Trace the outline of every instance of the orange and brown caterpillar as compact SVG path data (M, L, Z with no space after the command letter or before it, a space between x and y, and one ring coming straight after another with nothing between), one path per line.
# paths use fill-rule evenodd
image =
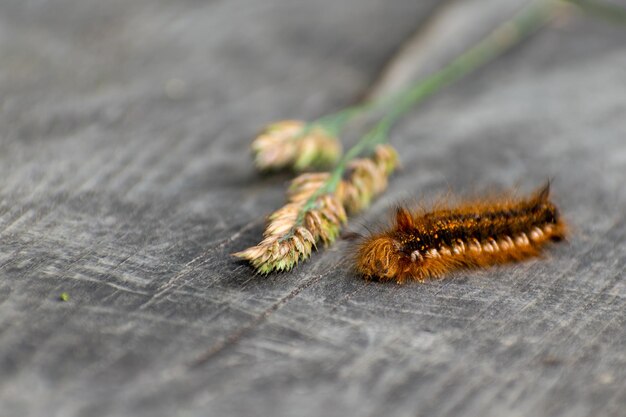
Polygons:
M356 252L356 271L365 277L383 280L394 280L400 283L410 280L423 281L429 278L437 278L454 269L483 267L521 260L539 255L542 248L550 241L559 241L565 237L566 228L557 208L549 199L549 183L528 199L494 199L463 204L455 208L440 207L428 212L412 213L404 207L397 207L393 227L389 230L366 237L358 245Z

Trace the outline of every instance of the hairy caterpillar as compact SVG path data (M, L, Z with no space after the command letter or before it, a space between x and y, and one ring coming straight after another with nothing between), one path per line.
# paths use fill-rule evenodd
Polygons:
M365 277L383 280L394 280L400 283L410 280L424 281L429 278L440 277L450 271L461 268L474 268L516 261L539 255L542 248L551 241L559 241L565 237L566 228L557 208L549 199L549 182L528 199L495 199L462 204L457 207L439 207L429 212L412 213L404 207L397 207L392 229L363 238L356 248L356 271Z

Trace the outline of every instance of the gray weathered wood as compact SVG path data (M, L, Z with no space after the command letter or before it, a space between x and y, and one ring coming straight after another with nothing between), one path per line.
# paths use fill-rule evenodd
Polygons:
M1 416L346 416L621 416L626 408L626 338L625 325L626 205L626 29L578 17L542 32L486 68L441 94L407 117L392 133L405 169L394 178L387 193L349 227L384 219L390 203L407 198L431 199L450 189L464 193L515 187L528 191L552 177L555 198L572 227L570 242L552 247L544 259L484 271L462 272L452 279L406 286L364 282L351 274L344 260L345 243L318 254L294 272L262 278L228 255L258 241L263 229L262 217L281 204L287 176L259 177L251 167L247 145L259 125L285 117L312 118L361 98L397 49L431 13L436 1L328 0L290 2L286 0L179 1L3 0L0 4L0 411ZM68 303L57 299L64 290L71 294Z

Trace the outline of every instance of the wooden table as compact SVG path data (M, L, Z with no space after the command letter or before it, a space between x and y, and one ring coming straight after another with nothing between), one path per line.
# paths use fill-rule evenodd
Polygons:
M424 27L446 12L438 1L380 0L233 0L227 1L167 0L3 0L0 4L0 411L1 416L498 416L623 416L626 411L626 282L626 28L575 16L557 23L410 113L392 133L404 167L369 211L349 222L350 230L363 230L363 224L385 221L389 206L400 200L431 200L450 190L462 195L516 187L525 194L552 177L554 197L571 226L570 242L553 246L542 259L480 271L462 272L447 280L401 286L362 281L348 269L345 241L319 253L292 273L262 277L228 255L259 241L265 215L281 205L289 175L261 177L253 170L247 146L260 125L284 118L310 119L343 107L368 94L381 71L398 56L406 39L419 47ZM478 17L489 2L474 0L470 9ZM427 65L442 64L435 52Z

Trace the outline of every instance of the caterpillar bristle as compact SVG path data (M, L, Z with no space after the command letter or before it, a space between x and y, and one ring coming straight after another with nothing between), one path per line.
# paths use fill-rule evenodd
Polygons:
M543 249L549 242L563 240L566 235L566 227L557 208L550 200L550 186L549 182L526 199L498 197L463 203L455 207L440 203L430 210L411 210L403 206L397 206L392 227L362 238L355 248L355 270L365 278L402 283L410 280L423 282L428 279L439 278L452 271L464 268L483 268L493 265L519 261L540 255Z

